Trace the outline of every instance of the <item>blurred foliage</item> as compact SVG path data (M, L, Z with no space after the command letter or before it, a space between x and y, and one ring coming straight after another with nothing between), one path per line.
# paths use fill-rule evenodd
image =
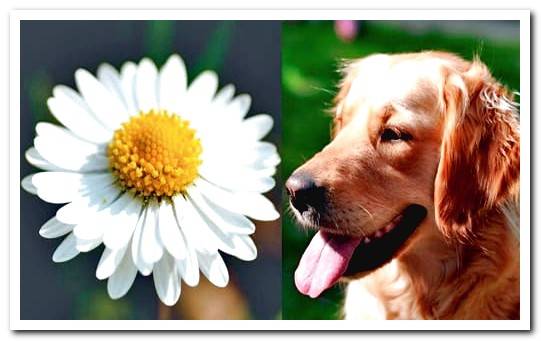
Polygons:
M175 28L174 26L175 22L162 20L158 21L148 21L144 36L145 56L153 60L158 66L163 65L173 50L173 46L175 34Z
M210 38L205 51L200 56L193 70L189 70L192 77L197 74L206 69L213 70L218 72L222 69L230 42L235 23L234 21L221 21Z
M57 122L54 116L50 115L47 105L47 99L52 95L53 83L51 78L45 70L40 70L32 75L26 84L28 84L26 91L28 92L30 101L30 107L33 114L34 124L41 121L53 122Z
M137 283L129 290L133 293L117 300L112 300L107 293L107 280L97 280L94 273L97 265L96 261L100 256L103 251L103 245L90 252L66 262L57 265L63 274L60 282L57 286L64 289L69 297L75 297L72 303L73 315L74 319L94 320L95 319L113 320L122 319L148 319L155 318L155 313L145 307L138 309L134 307L141 301L133 292L141 293L143 288L135 287Z
M102 319L106 320L127 319L134 319L133 315L137 314L137 309L132 308L130 300L122 299L117 301L113 300L108 296L106 286L104 285L97 288L93 288L78 295L76 304L77 310L75 313L78 318L88 320Z
M426 50L443 50L456 53L470 61L476 54L487 64L495 77L513 90L519 90L519 43L490 41L469 36L461 36L435 31L418 34L411 33L394 26L379 22L361 22L361 30L356 40L348 43L337 39L331 22L289 22L283 24L282 35L282 173L286 178L297 167L328 143L330 128L330 117L327 112L330 107L339 77L337 70L341 60L362 57L376 52L381 53L411 52ZM293 222L290 215L285 214L283 221L283 289L283 319L332 319L339 318L343 294L339 288L335 287L325 292L317 299L311 299L298 293L294 285L293 275L299 260L311 237L312 233L300 230ZM284 213L287 209L287 202L283 202Z

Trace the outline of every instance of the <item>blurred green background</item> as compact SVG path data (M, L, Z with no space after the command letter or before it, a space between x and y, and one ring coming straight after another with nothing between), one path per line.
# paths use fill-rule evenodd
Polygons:
M186 64L190 82L204 69L214 70L219 74L220 87L230 83L235 85L236 93L249 93L253 99L249 114L267 113L273 116L275 124L266 140L280 145L280 21L112 21L26 20L21 22L21 93L20 104L21 142L20 159L21 178L36 171L24 158L24 153L33 143L35 123L42 121L57 123L45 104L56 84L63 84L74 88L74 71L82 67L94 73L101 62L108 62L118 69L126 60L138 61L143 57L150 57L160 67L172 53L180 53ZM281 221L258 223L254 239L258 249L258 258L249 263L224 255L231 277L230 284L226 290L198 286L216 296L206 295L183 286L180 302L192 302L189 317L181 304L168 310L159 302L151 276L143 277L139 275L127 295L118 301L108 298L106 281L96 280L95 271L103 246L65 263L56 264L50 259L61 239L46 240L37 234L42 224L52 217L60 206L46 203L21 189L20 299L21 319L131 319L190 318L201 310L223 311L227 296L235 298L235 318L272 319L279 317L281 305ZM268 195L278 207L281 200L281 186L277 186ZM217 296L210 310L205 301Z
M374 53L391 53L430 50L442 50L452 52L470 60L477 54L487 64L495 77L514 91L519 91L519 23L506 21L494 22L456 21L434 22L388 22L366 21L353 23L354 35L350 23L340 24L331 21L321 22L286 22L282 26L282 174L285 179L300 165L328 143L331 119L328 113L340 76L336 70L341 60L361 57ZM335 287L325 292L318 299L311 299L298 293L294 284L293 275L299 260L313 234L299 229L293 222L291 214L283 214L283 289L283 319L336 319L341 317L340 311L344 293L341 288ZM285 213L288 206L287 198L284 198L283 207Z

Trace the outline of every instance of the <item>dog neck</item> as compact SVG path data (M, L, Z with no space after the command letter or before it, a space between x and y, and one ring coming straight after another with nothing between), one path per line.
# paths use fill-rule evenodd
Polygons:
M519 254L518 227L518 202L514 201L488 211L482 220L472 243L464 244L453 244L434 234L426 239L417 243L415 247L401 255L397 260L398 275L409 280L408 291L417 317L436 319L490 319L499 318L503 319L518 318L519 310Z
M510 201L488 212L478 227L474 242L467 244L453 244L444 239L433 222L428 221L420 228L433 233L423 233L424 238L418 239L398 257L359 282L380 302L382 311L386 319L519 319L519 278L518 201ZM354 282L350 292L355 292Z

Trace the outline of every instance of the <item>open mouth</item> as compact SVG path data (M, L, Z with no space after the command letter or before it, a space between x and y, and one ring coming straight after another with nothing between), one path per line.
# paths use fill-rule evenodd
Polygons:
M390 222L369 236L361 238L335 235L321 230L316 233L303 255L295 273L295 284L300 292L313 298L319 296L322 292L335 284L341 277L373 270L383 265L389 261L397 254L425 217L427 213L426 209L419 205L410 205Z

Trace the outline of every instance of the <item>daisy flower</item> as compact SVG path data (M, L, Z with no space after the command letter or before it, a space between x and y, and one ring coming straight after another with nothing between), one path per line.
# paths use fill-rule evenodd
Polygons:
M269 115L261 114L245 119L252 100L245 94L234 96L235 88L229 84L217 92L219 77L212 71L204 71L188 86L185 66L179 55L172 55L160 70L146 57L137 64L128 61L118 71L108 64L99 65L96 77L82 68L74 72L78 91L62 85L56 86L47 103L52 114L64 127L42 122L37 124L34 146L26 151L26 160L44 171L32 174L22 179L22 188L49 203L64 204L38 231L45 239L65 236L53 255L53 262L68 261L82 252L88 252L104 244L104 249L96 271L96 277L101 280L106 279L109 296L114 299L124 296L132 285L138 272L145 276L152 274L157 294L164 304L174 305L180 297L181 280L192 287L198 284L200 271L216 286L225 287L229 280L228 271L219 250L245 261L256 259L256 247L250 236L256 229L250 218L263 221L277 220L279 216L272 203L262 194L276 186L273 177L280 160L276 147L272 143L259 141L272 129L273 120Z

